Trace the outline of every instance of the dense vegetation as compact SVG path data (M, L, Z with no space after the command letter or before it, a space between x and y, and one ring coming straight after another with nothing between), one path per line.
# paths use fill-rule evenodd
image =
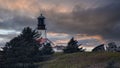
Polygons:
M39 46L40 46L36 40L34 40L40 36L35 30L33 31L28 27L26 28L24 28L22 32L19 36L16 37L11 40L9 41L11 42L6 43L5 47L4 48L5 56L7 61L6 62L12 63L21 62L25 62L23 63L32 61L35 56L39 51Z
M40 42L36 41L36 39L40 37L40 34L35 30L30 29L32 28L27 27L23 29L22 33L8 42L6 44L4 48L3 47L3 52L2 59L5 59L3 60L4 62L0 65L4 65L0 67L5 68L28 68L26 67L30 68L28 67L37 68L34 66L34 62L40 62L45 60L49 58L45 56L50 55L54 53L50 44L51 43L44 44L42 49L40 50L39 48L43 45L38 43Z
M2 52L0 52L1 53L0 58L2 58L2 62L0 59L0 68L97 68L95 67L104 68L120 68L120 54L117 52L106 52L102 50L104 50L101 46L99 47L96 48L103 51L88 52L83 52L85 51L81 48L79 48L80 44L78 44L77 40L74 40L74 38L70 39L70 42L69 40L68 44L64 50L64 53L57 53L53 54L54 52L50 43L43 44L39 44L39 42L35 40L40 37L40 34L35 30L30 29L32 28L26 27L28 28L24 28L21 34L16 37L12 39L7 43L6 43L5 47L4 47Z

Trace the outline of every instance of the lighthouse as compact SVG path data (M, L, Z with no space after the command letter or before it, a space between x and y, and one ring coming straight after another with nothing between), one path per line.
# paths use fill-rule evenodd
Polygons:
M37 29L40 35L41 35L39 39L38 39L41 44L48 42L47 41L47 34L46 29L47 31L45 22L45 18L42 14L36 19L38 20Z
M46 29L47 31L45 22L45 18L42 14L37 18L38 20L38 24L37 29L39 33L40 33L42 38L47 38L47 36Z
M43 45L47 43L51 43L53 45L55 44L47 38L47 30L45 22L45 18L42 14L36 19L38 20L37 29L40 35L41 35L40 38L39 38L36 40L40 42L40 44L44 44Z

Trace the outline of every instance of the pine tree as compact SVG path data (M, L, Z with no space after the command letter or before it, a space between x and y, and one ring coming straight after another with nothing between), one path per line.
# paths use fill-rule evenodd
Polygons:
M68 43L68 44L64 50L64 53L71 53L78 52L82 52L83 50L81 47L80 49L78 43L77 45L78 41L76 39L75 41L73 37Z
M5 54L5 56L7 63L13 63L20 62L24 62L24 63L33 61L35 54L36 56L39 51L39 46L40 46L38 42L37 43L36 38L38 38L40 36L38 32L35 30L30 29L32 28L27 27L25 28L24 28L21 34L11 40L7 43L6 44L4 48L3 47Z
M54 53L54 52L50 43L48 43L45 45L44 46L41 51L43 55L50 55Z

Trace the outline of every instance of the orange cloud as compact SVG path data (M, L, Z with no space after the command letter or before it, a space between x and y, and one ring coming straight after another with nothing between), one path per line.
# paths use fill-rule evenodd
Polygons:
M69 39L66 39L62 40L57 40L53 42L58 45L59 44L67 44L69 41Z
M98 35L90 36L86 34L78 34L74 37L78 40L82 40L89 39L94 39L98 40L102 43L106 43L105 42L102 36Z
M13 11L21 12L22 13L26 13L33 14L34 15L39 13L43 11L47 11L54 10L55 12L66 13L70 11L68 7L63 6L59 5L57 6L54 4L45 3L41 1L33 0L0 0L0 7L6 9Z
M53 37L58 36L69 36L69 35L65 33L61 33L49 32L48 35L51 36L55 36Z
M57 44L67 44L70 39L71 35L64 33L59 33L49 32L48 35L49 36L52 38L57 38L57 40L54 40L54 43ZM95 43L99 42L100 43L105 43L104 38L103 40L102 36L98 35L90 36L86 34L77 34L74 36L76 40L80 41L81 40L87 40L92 39L90 40L96 39L96 41L94 41ZM94 47L93 46L95 45L92 45L91 43L87 45ZM62 38L62 39L61 40L61 38ZM63 38L64 38L64 39L63 40ZM93 43L93 42L92 41L92 43Z

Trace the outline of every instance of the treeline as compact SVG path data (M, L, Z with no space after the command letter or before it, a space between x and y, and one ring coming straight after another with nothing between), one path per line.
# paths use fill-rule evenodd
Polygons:
M1 58L0 60L3 60L0 63L0 68L37 68L37 66L33 63L35 62L39 62L44 61L49 59L51 54L55 53L54 52L52 48L50 43L42 44L43 45L39 44L39 42L35 40L40 37L40 33L39 35L38 31L34 30L30 29L32 28L27 27L23 29L22 33L8 42L6 44L1 53L0 58ZM43 46L42 48L40 47ZM40 48L42 49L39 49Z
M40 44L40 41L35 40L41 37L41 36L38 32L37 30L33 30L29 27L27 27L22 30L21 34L16 37L15 37L5 44L5 47L3 47L3 51L0 51L0 68L38 68L38 66L34 63L39 62L46 61L52 58L52 54L54 53L53 49L51 45L51 43ZM63 51L65 54L68 53L82 52L86 52L85 51L81 46L80 48L81 44L78 44L78 41L73 38L71 38L67 45L63 50ZM109 50L108 51L114 52L115 51L120 51L118 47L114 44L116 43L112 43L108 44L110 46L106 48ZM101 52L105 51L104 46L104 44L103 44L101 45L100 45L96 47L91 51L93 52Z
M0 68L35 68L39 67L35 64L33 63L37 62L40 62L48 60L52 58L53 57L51 57L54 52L52 47L51 44L51 43L40 44L40 43L41 42L36 40L42 36L38 33L38 31L37 30L33 30L29 27L27 27L23 29L21 33L22 34L20 34L16 37L15 37L5 44L5 48L4 46L3 51L0 52L1 53L0 56ZM80 52L84 52L84 50L81 46L81 48L78 48L82 45L77 43L79 42L76 40L73 39L75 38L71 38L67 45L63 50L64 53L69 53Z

